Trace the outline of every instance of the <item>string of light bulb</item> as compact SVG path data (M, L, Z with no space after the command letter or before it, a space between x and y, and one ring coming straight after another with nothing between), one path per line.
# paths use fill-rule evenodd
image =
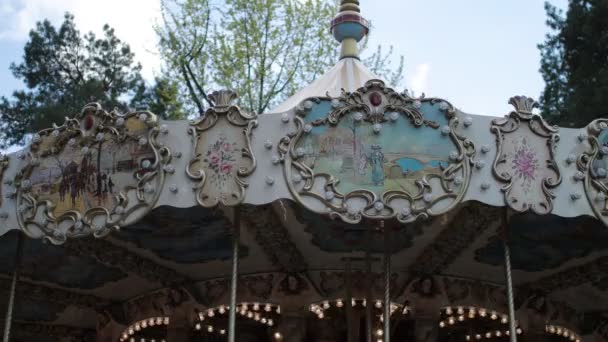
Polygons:
M325 311L331 309L332 307L339 308L343 308L345 304L344 303L345 299L337 299L333 300L325 300L320 302L314 303L309 305L309 311L317 315L317 318L322 319L325 317ZM392 302L391 303L391 315L398 310L405 315L411 312L411 308ZM362 307L366 307L367 303L366 299L362 298L356 298L352 297L351 300L351 306L354 307L360 306ZM378 309L382 308L384 304L382 300L378 299L373 301L374 307Z
M561 336L571 341L580 342L582 339L579 335L574 332L573 331L561 326L557 325L549 325L549 324L545 326L545 331L550 334L554 335Z
M260 303L256 302L252 303L245 303L237 304L237 313L244 318L250 319L268 327L272 327L276 325L276 322L272 315L280 315L281 312L280 305L269 303ZM218 329L211 321L215 316L227 314L230 309L230 305L221 305L207 309L198 313L198 322L195 323L194 329L198 331L205 331L208 333L218 332L221 336L227 334L226 329ZM282 339L282 335L278 331L273 334L273 337L277 340Z
M124 342L128 340L130 342L158 342L154 339L147 340L143 338L139 341L138 341L132 336L145 329L151 328L157 326L162 326L160 325L169 326L170 318L166 316L162 317L158 317L153 317L138 321L128 326L122 333L120 338L120 342ZM164 340L159 340L159 342L164 342Z
M478 317L484 318L488 318L492 320L496 320L500 319L501 324L508 324L509 319L507 314L492 310L481 307L476 307L472 306L464 308L463 306L453 307L449 307L451 306L442 309L442 313L446 315L447 317L439 322L439 326L443 328L449 325L453 325L457 322L462 322L468 319L474 319ZM518 323L516 320L516 326Z

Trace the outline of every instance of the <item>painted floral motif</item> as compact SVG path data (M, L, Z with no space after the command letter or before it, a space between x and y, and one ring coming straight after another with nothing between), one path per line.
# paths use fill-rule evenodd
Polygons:
M538 159L535 152L528 144L526 138L523 138L520 144L514 143L518 145L512 157L511 166L515 173L515 176L523 182L524 192L529 193L532 181L536 179L536 172L539 167Z
M234 142L230 143L224 135L220 135L218 139L214 143L209 145L203 162L206 164L207 168L213 171L213 173L210 178L213 184L219 187L224 187L225 183L230 177L232 172L236 166L236 159L234 155L236 148L236 143Z

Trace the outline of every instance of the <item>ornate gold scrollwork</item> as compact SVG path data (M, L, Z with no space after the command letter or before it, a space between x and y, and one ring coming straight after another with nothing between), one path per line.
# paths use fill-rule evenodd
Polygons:
M4 181L3 180L4 171L5 171L9 164L9 160L7 156L0 154L0 182ZM0 185L0 208L2 205L4 196L3 195L1 189L2 191L2 185Z
M220 203L227 206L233 206L242 203L245 197L245 189L248 184L243 178L252 174L256 167L256 160L251 147L252 130L257 126L256 114L243 112L238 106L230 104L238 97L236 93L230 90L223 90L212 93L210 97L215 105L207 110L202 118L190 122L188 133L192 135L193 149L193 155L186 170L188 177L199 182L195 188L197 202L204 207L214 207Z
M506 184L501 188L504 193L506 205L518 212L532 211L538 214L549 214L553 208L553 194L552 189L561 184L562 179L560 171L555 159L555 149L559 140L558 127L549 125L540 115L532 113L533 109L539 106L537 102L530 98L523 96L514 96L508 102L516 108L503 118L492 120L491 131L496 135L497 151L495 160L493 164L493 175L501 182ZM521 125L522 121L528 125Z
M608 119L598 119L593 121L587 126L588 136L588 140L592 150L582 153L577 160L577 164L580 174L574 177L580 180L584 180L586 196L597 217L608 225L608 181L607 177L608 169Z
M410 222L444 213L458 204L465 194L470 178L470 168L475 152L474 144L457 131L459 123L455 108L448 102L438 98L415 98L386 87L381 80L370 80L363 87L352 93L343 92L339 97L322 97L306 99L296 107L296 130L281 139L278 145L279 158L283 163L285 176L290 190L295 199L310 210L336 217L350 223L360 222L362 218L379 219L397 218L400 222Z
M92 235L102 237L123 225L139 219L152 209L160 194L164 181L165 168L171 160L170 151L156 141L160 130L156 115L148 111L137 111L122 115L115 111L107 112L96 102L85 106L77 118L67 119L63 125L43 130L34 135L28 151L20 157L27 163L14 179L17 190L18 218L21 229L28 235L45 238L56 244L64 243L68 238Z

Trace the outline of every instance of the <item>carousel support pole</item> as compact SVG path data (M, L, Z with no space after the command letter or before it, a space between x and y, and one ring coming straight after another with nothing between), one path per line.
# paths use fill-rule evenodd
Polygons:
M504 252L505 266L505 273L507 292L508 305L509 321L509 326L510 342L517 342L517 335L515 322L515 318L514 299L512 279L511 268L510 250L508 238L508 214L505 209L504 224L502 228L502 239Z
M236 302L238 279L239 245L240 236L241 216L240 209L237 205L234 209L233 236L232 247L232 266L231 279L230 298L229 317L228 338L228 342L235 342L236 326Z
M390 342L390 324L391 308L390 289L391 267L391 260L390 237L390 229L386 228L383 221L381 221L381 227L384 231L385 242L384 247L384 314L384 334L384 342Z
M7 312L5 320L3 342L10 342L10 335L12 320L13 311L16 292L16 287L18 280L19 274L19 270L22 257L23 241L22 233L18 232L17 238L17 242L15 258L14 263L13 273L7 308Z
M366 285L365 300L366 304L365 309L366 335L365 342L372 342L373 327L372 316L372 308L373 304L372 293L373 280L372 279L371 250L372 232L371 228L367 230L367 245L365 253L366 280Z
M346 313L346 322L347 338L347 342L354 342L353 333L353 321L352 298L352 293L351 262L350 258L347 258L345 264L345 295L346 297L344 301Z

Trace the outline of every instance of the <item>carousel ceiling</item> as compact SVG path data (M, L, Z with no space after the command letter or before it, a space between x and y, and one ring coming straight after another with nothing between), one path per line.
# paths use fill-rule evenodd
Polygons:
M59 246L37 240L25 240L15 320L32 331L48 325L75 328L84 333L95 329L97 309L111 307L121 312L122 324L132 322L142 304L155 298L159 309L164 305L164 297L157 297L163 289L176 283L183 284L202 310L227 302L231 221L226 212L199 208L173 208L164 206L155 209L145 218L103 240L88 238L69 241ZM373 259L381 254L384 234L373 229L373 220L352 225L307 211L294 202L284 202L243 208L241 300L277 303L290 292L285 290L286 277L295 273L303 287L292 293L306 293L307 301L320 303L326 298L339 298L344 295L346 259L350 259L354 280L365 277L363 258L365 249L371 248ZM417 274L434 274L451 302L462 305L505 305L502 251L499 238L501 210L478 203L470 202L445 215L404 227L396 223L385 225L395 234L390 244L393 254L393 287L397 304L409 298L408 285ZM598 315L607 310L608 294L603 265L607 256L602 237L606 234L602 222L589 218L565 218L525 214L512 217L509 232L518 306L529 296L542 290L551 300L583 313ZM0 238L3 256L0 268L5 275L0 282L6 300L14 255L15 233L9 233ZM375 292L382 293L382 280L379 263L374 262ZM364 283L354 282L353 293L365 293Z

